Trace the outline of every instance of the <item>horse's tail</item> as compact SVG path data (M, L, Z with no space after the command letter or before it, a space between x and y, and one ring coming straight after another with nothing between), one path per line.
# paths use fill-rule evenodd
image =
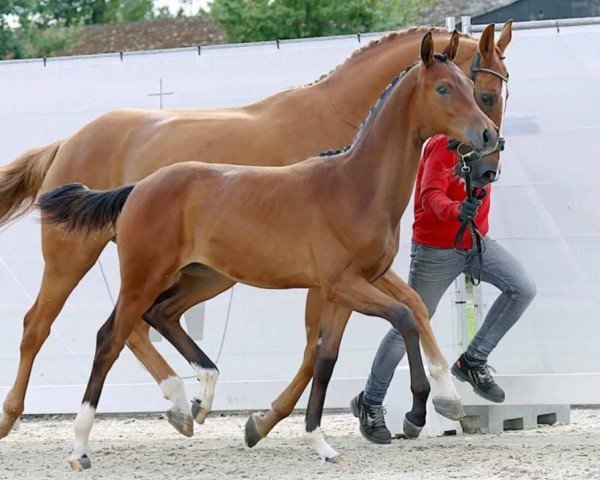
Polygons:
M0 225L4 225L11 220L15 220L28 212L32 206L59 148L60 140L45 147L27 151L11 163L0 168Z
M67 231L88 236L93 233L115 230L118 217L135 185L131 184L112 190L99 191L91 190L79 183L70 183L42 195L37 204L42 213L42 221L46 224L61 226Z

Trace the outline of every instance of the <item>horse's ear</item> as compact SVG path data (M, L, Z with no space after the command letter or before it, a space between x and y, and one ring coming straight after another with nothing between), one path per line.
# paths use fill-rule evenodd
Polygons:
M449 42L442 53L452 61L455 59L458 49L460 36L457 30L454 30L451 37Z
M503 55L508 45L511 41L512 37L512 28L513 20L511 19L505 23L503 27L498 41L497 46L502 54Z
M423 37L421 45L421 59L424 65L428 67L433 63L434 59L434 44L431 31Z
M480 38L479 43L479 50L482 55L484 59L491 60L494 53L495 46L494 39L494 34L495 24L489 24L483 31Z

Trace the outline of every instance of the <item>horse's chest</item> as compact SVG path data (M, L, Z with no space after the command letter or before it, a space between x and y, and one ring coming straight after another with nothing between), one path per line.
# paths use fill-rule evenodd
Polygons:
M387 235L378 239L371 245L370 254L365 256L365 259L369 258L365 265L365 271L367 278L371 281L376 279L383 275L390 267L398 251L398 240L397 235Z

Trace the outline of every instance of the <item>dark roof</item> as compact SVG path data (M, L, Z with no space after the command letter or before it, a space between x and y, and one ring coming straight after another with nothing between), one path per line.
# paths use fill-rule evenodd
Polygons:
M480 15L515 2L517 0L433 0L432 4L423 10L419 16L413 23L417 24L437 26L444 26L446 17L450 16L457 17L464 15L468 15L472 17ZM461 19L457 18L457 21Z
M196 16L179 18L137 22L121 24L112 24L92 25L83 27L77 37L74 45L56 55L76 55L173 48L209 44L220 44L226 41L225 32L211 22L209 18Z

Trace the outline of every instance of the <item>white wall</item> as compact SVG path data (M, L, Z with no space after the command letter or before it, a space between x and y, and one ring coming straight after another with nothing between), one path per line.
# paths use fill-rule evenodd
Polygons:
M505 131L509 145L503 157L503 179L494 188L492 234L524 261L540 285L537 302L493 357L493 363L507 373L600 371L600 359L595 347L598 331L599 254L598 218L594 207L599 204L597 190L600 171L595 165L600 150L596 110L600 104L599 77L600 63L591 46L600 42L599 27L575 27L556 30L517 31L507 54L511 76L509 109ZM158 107L158 98L147 95L157 92L162 77L164 91L175 93L164 98L165 108L209 108L245 104L286 88L310 82L337 65L359 45L356 36L351 38L282 43L279 51L274 43L236 48L204 48L201 55L194 49L147 54L126 54L122 62L118 55L49 60L45 68L40 60L29 62L0 62L0 164L8 163L25 149L64 137L100 114L118 107ZM304 291L273 292L238 285L234 291L229 326L219 364L222 374L215 408L264 408L299 366L304 343L303 311ZM92 361L96 331L113 308L100 268L96 265L69 299L34 367L26 412L77 411ZM37 293L42 269L38 225L29 218L0 233L0 380L0 399L9 388L17 368L22 318ZM355 315L347 329L328 404L344 406L366 377L374 351L387 328L384 321ZM110 374L100 408L113 411L156 410L166 406L149 375L127 351ZM206 304L203 330L196 311L190 321L202 348L215 359L222 339L230 296L229 292ZM451 361L460 349L459 313L449 290L433 321L437 335ZM118 290L118 273L114 247L109 247L101 259L114 298ZM395 269L406 278L411 214L402 221L404 234ZM183 359L163 340L156 345L181 375L193 374ZM496 292L485 289L486 302L490 305ZM190 379L190 394L198 390Z

